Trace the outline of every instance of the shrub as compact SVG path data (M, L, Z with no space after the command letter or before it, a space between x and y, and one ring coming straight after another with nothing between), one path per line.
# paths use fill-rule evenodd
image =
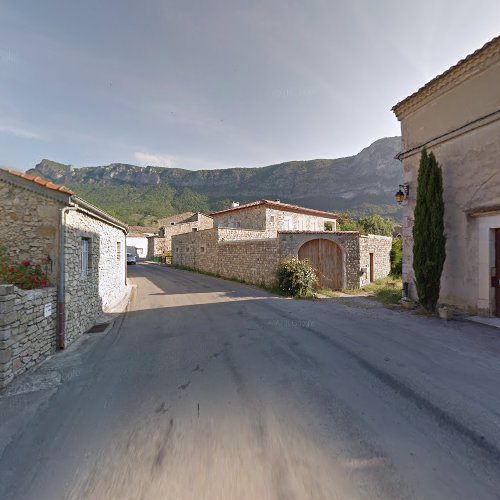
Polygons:
M391 267L391 275L396 276L401 276L402 274L403 247L403 242L402 238L394 238L392 244L390 255Z
M292 258L289 258L282 261L279 266L278 275L279 286L280 290L288 295L302 297L312 293L314 287L317 282L317 277L314 269L308 260L300 260Z
M46 274L39 265L32 265L30 261L25 261L18 264L13 263L11 259L6 253L4 249L0 248L0 283L7 284L13 284L22 289L34 289L47 287L48 279Z

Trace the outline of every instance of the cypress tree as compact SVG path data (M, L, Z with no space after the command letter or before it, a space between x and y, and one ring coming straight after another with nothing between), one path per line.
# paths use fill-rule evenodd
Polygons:
M445 250L446 238L444 232L444 209L442 171L433 153L428 154L424 148L421 155L418 177L417 197L414 215L413 238L414 242L413 253L413 266L415 274L416 286L420 303L426 309L431 312L435 310L439 298L440 286L440 280L446 255Z

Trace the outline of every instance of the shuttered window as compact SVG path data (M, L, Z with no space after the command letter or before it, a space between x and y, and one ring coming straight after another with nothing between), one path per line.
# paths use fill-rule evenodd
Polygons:
M88 275L91 267L90 238L81 238L81 274L84 276Z

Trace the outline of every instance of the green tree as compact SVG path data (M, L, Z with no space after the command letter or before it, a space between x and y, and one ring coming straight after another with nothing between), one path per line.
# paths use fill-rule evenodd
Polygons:
M362 232L366 234L370 234L386 236L392 236L394 230L395 222L391 219L376 214L360 218L358 222L362 229Z
M341 212L337 214L337 231L355 231L362 232L362 229L358 222L354 219L350 213L346 212Z
M391 267L391 275L396 276L402 276L402 268L403 246L403 242L402 238L394 238L392 244L390 255Z
M444 232L444 209L442 171L433 153L428 154L424 148L421 155L418 177L417 195L414 216L413 237L414 241L413 252L413 265L417 291L420 303L426 309L431 312L435 310L439 298L440 286L440 280L446 255L445 250L446 238Z

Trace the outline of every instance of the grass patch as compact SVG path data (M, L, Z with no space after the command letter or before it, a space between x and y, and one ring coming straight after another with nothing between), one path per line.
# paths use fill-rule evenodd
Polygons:
M321 294L329 297L336 298L346 295L357 296L367 296L368 298L372 298L386 305L394 305L398 304L402 297L402 278L390 276L379 280L358 289L348 289L338 292L326 289L322 289L318 291Z

